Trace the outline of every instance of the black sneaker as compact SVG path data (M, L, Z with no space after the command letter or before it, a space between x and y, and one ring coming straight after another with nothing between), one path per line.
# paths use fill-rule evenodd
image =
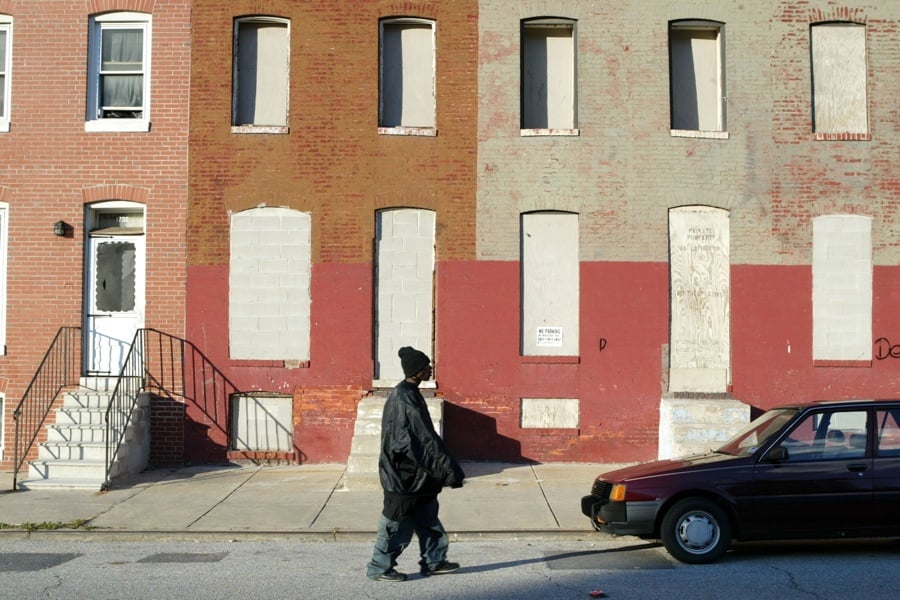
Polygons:
M407 575L392 569L392 570L372 576L369 578L376 581L397 582L402 582L407 580Z
M448 574L453 572L460 568L459 563L444 561L434 567L422 570L422 574L426 576L435 575Z

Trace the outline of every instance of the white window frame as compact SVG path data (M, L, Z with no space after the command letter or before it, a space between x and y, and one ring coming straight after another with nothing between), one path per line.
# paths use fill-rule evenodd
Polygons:
M0 356L6 355L7 312L7 284L8 262L8 235L9 207L8 203L0 202Z
M405 17L385 18L379 21L379 110L378 133L385 135L404 135L437 136L436 94L436 71L437 67L436 58L436 22L430 19ZM385 110L385 99L386 95L385 86L385 63L384 50L385 28L409 25L427 26L431 28L431 87L430 91L431 101L431 108L430 123L415 124L415 123L386 124Z
M670 134L674 137L692 137L722 139L728 139L726 97L724 23L706 20L682 20L669 22L669 47L670 67L669 71L670 83ZM681 95L678 90L682 80L676 73L678 66L675 55L674 44L676 37L689 37L693 46L693 41L703 39L714 42L716 46L715 67L716 78L714 96L705 98L706 107L714 103L716 112L714 127L703 127L703 119L706 114L699 98L695 107L698 123L696 128L680 127L680 111L676 104ZM701 86L696 82L693 97L697 96ZM698 55L692 50L692 60Z
M234 22L233 39L232 129L232 133L261 133L284 134L289 133L290 75L290 56L291 34L290 19L271 16L252 16L236 18ZM238 115L239 109L239 87L240 81L239 70L240 48L240 29L242 25L257 24L267 24L285 25L287 41L284 89L284 122L280 124L269 124L239 123Z
M824 139L835 139L829 136L852 135L868 139L869 131L868 123L867 70L867 28L865 24L850 22L823 22L810 25L810 47L813 133ZM845 47L836 48L827 44L820 50L815 38L831 35L833 40L838 29L862 34L862 47ZM840 109L848 106L852 107L854 111ZM843 128L840 124L849 125Z
M581 135L577 125L578 120L577 105L577 20L568 18L554 17L550 18L534 18L522 20L520 28L521 52L520 115L520 136L539 136L543 135L574 136ZM545 65L547 71L543 81L547 96L543 101L547 119L546 127L534 127L534 121L528 117L528 98L532 93L528 88L529 78L527 74L531 66L529 65L527 36L529 32L545 31L544 39L550 39L549 31L568 31L571 48L571 73L558 73L552 77L555 89L551 90L551 78L550 65ZM563 101L567 95L571 97L571 114L566 123L551 122L550 109ZM562 90L558 88L564 84L568 89Z
M0 14L0 31L4 31L6 35L5 54L6 61L0 65L4 77L5 83L2 93L2 110L0 110L0 132L10 132L10 126L11 94L12 70L12 50L13 22L12 17Z
M134 12L114 12L90 17L88 79L85 132L149 132L150 126L152 19L150 14ZM143 61L142 116L138 118L104 118L100 115L99 94L102 31L107 29L141 29L143 33Z

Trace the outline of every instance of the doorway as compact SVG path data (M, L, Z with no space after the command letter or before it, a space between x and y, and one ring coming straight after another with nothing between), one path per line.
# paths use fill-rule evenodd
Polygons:
M435 213L429 210L415 209L392 209L378 212L376 218L376 283L375 332L376 344L375 387L391 387L404 378L398 355L400 346L412 346L433 357L433 288L435 264Z
M115 377L119 375L137 330L144 327L145 305L145 244L143 207L129 202L106 202L89 206L86 218L88 234L85 265L84 362L85 375Z

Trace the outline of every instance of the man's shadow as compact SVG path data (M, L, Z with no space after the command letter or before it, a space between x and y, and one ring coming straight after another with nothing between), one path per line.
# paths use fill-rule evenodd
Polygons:
M662 547L660 543L650 542L621 547L607 549L589 550L562 553L549 555L538 558L533 558L460 567L455 573L459 574L470 573L482 573L538 563L549 563L571 559L594 556L600 557L640 551Z

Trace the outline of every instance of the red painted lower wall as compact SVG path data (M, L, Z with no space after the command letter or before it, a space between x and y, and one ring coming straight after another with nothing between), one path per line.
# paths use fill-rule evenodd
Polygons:
M515 262L439 262L436 285L435 379L445 400L444 437L456 457L469 460L532 460L544 462L629 462L655 458L669 329L668 266L663 263L582 263L580 356L574 359L534 361L519 356L519 265ZM187 334L240 389L287 393L294 395L294 431L298 462L344 462L349 454L357 402L369 392L373 375L372 270L366 265L317 264L313 268L311 361L303 368L286 368L275 362L231 361L227 356L227 268L197 267L189 269ZM892 315L900 300L900 268L878 266L874 273L873 339L883 338L869 367L820 367L812 363L811 272L809 267L739 265L732 267L732 334L733 396L760 411L780 403L821 398L896 396L900 393L900 345L890 357L891 344L900 344L900 324ZM520 398L579 398L580 422L578 429L546 430L521 428Z

